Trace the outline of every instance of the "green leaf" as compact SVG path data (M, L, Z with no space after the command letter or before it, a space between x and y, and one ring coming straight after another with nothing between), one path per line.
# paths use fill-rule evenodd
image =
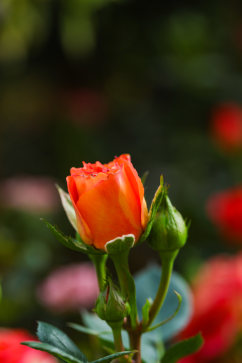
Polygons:
M148 237L149 235L155 219L155 217L159 208L161 204L164 193L164 185L163 178L161 175L160 181L160 185L157 190L153 199L149 212L149 220L146 228L139 241L139 243L141 243L145 241Z
M96 360L89 363L99 363L104 362L108 360L114 359L120 357L124 355L134 354L136 351L134 350L132 351L128 351L118 352Z
M75 330L76 330L83 333L91 335L99 336L101 334L110 334L112 333L110 329L110 331L102 331L96 330L86 327L85 326L74 323L68 323L67 325Z
M117 238L106 243L105 248L108 254L111 255L116 255L121 253L125 251L125 250L129 250L134 244L135 238L133 234L129 234Z
M47 221L43 219L42 218L43 221L49 229L55 236L58 240L61 243L66 247L70 249L75 251L84 253L89 255L90 254L104 254L104 252L100 250L98 250L93 247L86 244L80 239L77 240L69 236L64 235L56 226L54 226Z
M37 335L40 341L43 343L49 344L51 346L58 348L64 352L65 352L79 359L84 362L88 362L86 357L79 349L75 344L64 332L50 324L43 322L38 322Z
M69 221L75 230L78 232L76 220L76 214L70 198L69 194L65 192L62 188L57 185L56 186L57 190L60 196L61 202L67 217Z
M179 361L180 359L192 354L193 354L198 351L201 347L203 343L203 339L200 333L190 338L184 340L170 347L165 353L161 361L161 363L175 363Z
M37 350L44 351L62 360L67 363L85 363L88 361L86 360L82 360L75 357L65 351L60 349L60 348L53 346L49 344L45 343L31 341L29 342L24 342L20 344L22 344Z

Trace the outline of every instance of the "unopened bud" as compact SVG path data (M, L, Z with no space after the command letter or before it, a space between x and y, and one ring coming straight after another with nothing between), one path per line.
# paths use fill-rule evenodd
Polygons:
M101 292L97 300L95 310L98 316L103 320L107 321L108 324L111 325L118 323L123 323L124 318L129 314L130 308L127 302L126 303L118 290L114 285L112 281L109 281L104 291Z
M173 251L178 250L183 247L186 242L188 233L188 228L182 216L176 209L172 204L166 192L163 197L163 199L160 210L157 214L150 233L148 240L148 242L153 249L159 251Z

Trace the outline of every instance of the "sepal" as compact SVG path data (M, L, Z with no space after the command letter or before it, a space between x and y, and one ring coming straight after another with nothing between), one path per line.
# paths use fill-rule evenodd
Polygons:
M141 236L139 242L137 243L141 243L145 241L148 237L151 231L157 213L162 201L164 193L164 184L163 177L161 174L160 180L160 184L155 194L150 207L149 214L148 222L145 230Z
M105 248L106 252L110 255L114 255L119 254L126 251L130 250L134 245L135 240L135 236L132 234L127 234L129 235L124 235L120 237L114 238L116 239L111 240L106 243Z
M91 246L84 243L78 235L78 240L73 238L69 236L64 235L64 233L59 230L58 227L54 226L44 219L42 219L42 220L50 231L53 233L60 243L61 243L66 247L72 250L90 255L92 254L97 255L101 255L105 253L104 251L98 250Z
M56 187L60 197L63 208L69 221L75 230L78 232L76 220L76 214L70 198L69 194L64 191L61 187L56 184Z

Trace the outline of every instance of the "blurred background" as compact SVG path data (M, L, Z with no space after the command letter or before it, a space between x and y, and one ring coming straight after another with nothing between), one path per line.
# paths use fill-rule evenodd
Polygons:
M41 216L60 226L66 234L73 233L62 210L55 186L55 182L66 190L65 179L71 166L79 167L82 162L106 162L123 153L129 153L140 176L149 171L145 187L148 205L158 185L161 173L170 187L170 197L176 207L191 224L187 245L180 252L175 267L191 285L201 266L218 255L229 254L231 259L240 257L242 245L242 6L240 1L173 1L165 2L134 0L1 0L0 5L0 269L2 296L0 304L0 327L22 327L34 332L37 319L64 325L68 319L77 319L79 307L92 308L97 291L92 269L85 257L67 250L58 243L40 220ZM159 258L147 247L142 244L138 258L134 248L131 255L131 270L136 271ZM90 284L70 287L80 269L86 269L85 276L90 276ZM238 280L239 303L242 307L242 272L239 266ZM91 285L90 298L85 300L79 290ZM228 347L238 354L234 348L237 338ZM234 275L229 269L225 274L233 279ZM63 287L63 275L70 290ZM73 295L73 304L66 298Z

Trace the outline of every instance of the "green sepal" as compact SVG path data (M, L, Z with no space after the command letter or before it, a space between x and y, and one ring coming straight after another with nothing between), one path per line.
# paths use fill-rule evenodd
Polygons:
M201 335L201 333L198 333L198 334L192 337L179 342L170 347L165 353L161 361L161 363L176 363L181 359L192 354L196 353L202 346L204 341Z
M174 313L166 319L155 325L148 328L145 332L149 332L154 330L164 325L174 318L176 316L180 309L182 301L182 296L175 290L173 290L178 300L178 305Z
M64 191L61 187L56 184L56 187L60 197L63 208L69 221L75 230L78 232L76 220L76 214L72 203L70 198L69 194Z
M64 233L57 228L59 227L54 226L44 219L42 219L42 220L49 229L55 236L58 240L61 243L66 247L70 249L75 251L84 253L89 255L90 254L101 255L105 253L104 251L98 250L91 246L84 243L80 238L77 240L69 236L64 235Z
M131 352L130 350L128 351L118 352L107 356L105 357L100 358L94 361L89 362L92 363L98 363L105 362L105 361L113 359L126 355L135 354L133 353L137 352L136 350L132 350Z
M150 308L153 302L154 301L150 298L149 297L146 301L145 305L142 308L142 321L144 325L145 326L146 326L149 320L149 314Z
M162 201L164 193L164 184L163 177L161 174L160 180L160 184L155 194L150 207L149 214L149 219L146 228L144 232L141 236L138 242L138 243L142 243L143 242L147 239L149 235L155 219L157 213Z
M106 252L110 255L116 255L126 251L133 247L135 240L135 236L132 234L127 234L129 235L125 235L112 240L106 243L105 248Z
M141 178L141 179L143 186L145 186L148 175L149 175L149 171L145 171Z

